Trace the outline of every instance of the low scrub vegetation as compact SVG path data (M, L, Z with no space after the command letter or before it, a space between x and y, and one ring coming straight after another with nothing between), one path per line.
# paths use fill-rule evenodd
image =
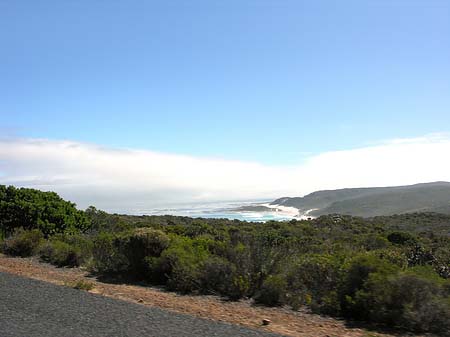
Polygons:
M164 286L168 289L182 293L215 294L231 299L252 298L257 304L273 306L307 307L313 312L380 324L415 332L428 332L450 336L450 237L428 231L419 232L405 229L409 225L398 226L398 216L393 220L395 228L380 220L390 218L368 219L337 215L323 216L315 220L257 223L251 223L221 219L198 219L168 216L144 216L140 217L111 215L91 207L82 215L87 221L75 231L73 226L68 231L49 235L36 226L27 226L27 230L19 229L7 235L1 247L4 253L19 256L39 255L42 259L58 266L75 266L84 265L100 275L124 277ZM413 217L414 229L424 216ZM429 213L426 224L433 223L433 214ZM443 215L436 215L440 224Z
M89 291L93 289L95 285L94 284L94 283L89 281L83 280L76 280L78 281L74 281L65 283L65 286L70 287L75 289Z
M38 229L28 231L21 229L16 229L14 233L10 236L3 240L2 245L2 251L6 254L14 256L26 257L34 255L37 252L38 248L43 241L44 237L41 231L37 230Z
M76 267L86 262L90 259L92 252L92 242L90 239L77 235L63 235L59 234L52 237L40 246L38 253L43 261L49 262L57 266L61 267L65 266L70 267Z

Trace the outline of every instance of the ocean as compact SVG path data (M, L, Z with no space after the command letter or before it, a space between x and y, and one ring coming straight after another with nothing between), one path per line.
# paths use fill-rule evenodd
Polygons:
M138 215L167 215L186 216L196 218L218 218L235 219L244 221L263 222L273 220L279 221L284 220L289 220L295 218L292 211L275 210L266 212L246 211L239 211L235 209L243 206L256 205L267 205L270 200L259 200L255 201L249 201L213 202L205 203L183 204L174 205L169 207L155 208L145 208L132 210L127 213Z

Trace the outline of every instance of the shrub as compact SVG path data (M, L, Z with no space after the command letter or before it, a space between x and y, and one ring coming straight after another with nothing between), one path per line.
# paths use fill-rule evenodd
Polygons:
M264 304L270 306L275 306L284 304L286 299L287 283L285 277L278 275L271 275L264 281L260 290L256 293L255 299L256 303Z
M8 186L0 185L0 227L5 234L9 234L19 228L23 228L27 230L38 229L47 237L57 233L74 233L87 230L90 226L89 222L86 218L83 211L77 210L75 204L64 200L53 192L45 192L33 189L23 188L16 188L12 186Z
M231 291L233 277L236 273L236 269L235 265L228 261L222 258L216 257L211 257L206 260L201 267L200 274L200 278L201 288L203 292L207 293L211 293L223 295L227 296Z
M250 286L250 277L247 275L243 275L239 274L234 276L229 290L228 291L227 296L232 300L237 300L241 298L245 297L249 294Z
M146 262L146 257L159 257L164 250L168 248L169 244L169 237L162 231L149 228L139 228L117 239L115 243L116 245L128 261L128 268L130 273L137 277L142 278L148 273L148 265Z
M397 266L392 264L373 255L365 254L366 255L359 256L350 261L340 291L340 303L343 314L346 316L362 320L368 319L368 308L360 301L355 300L355 296L364 288L366 282L372 273L377 273L379 278L389 275L393 275L397 273L399 269Z
M203 241L184 237L173 236L169 248L163 251L160 257L150 257L146 258L148 270L148 277L150 281L166 284L169 289L184 292L190 292L199 289L200 281L200 268L203 263L208 258L209 253L203 244Z
M147 280L152 283L162 285L166 285L169 275L172 273L173 267L175 263L169 255L165 257L146 257L145 260L147 267L148 272L147 275Z
M395 244L400 245L411 245L416 243L417 242L415 238L409 233L405 232L400 232L396 231L391 233L387 236L388 241Z
M413 246L407 254L408 262L409 266L431 265L432 264L436 262L436 259L430 250L425 248L421 245L418 244Z
M128 261L126 257L116 244L117 235L105 232L102 232L94 239L92 253L93 258L92 269L97 272L111 274L121 273L125 273L128 269Z
M79 266L89 259L92 254L92 241L89 239L80 235L75 234L73 235L57 234L51 238L44 244L40 247L39 252L41 259L60 267L64 266L73 267Z
M308 255L301 257L299 261L294 264L290 269L287 276L287 288L288 290L287 301L295 310L303 304L307 304L315 311L320 312L337 314L340 309L336 297L336 290L341 280L341 262L332 256L324 254L325 255Z
M80 290L84 290L89 291L93 289L95 285L94 283L86 280L80 279L80 280L72 282L66 282L65 285L72 288Z
M432 332L446 335L450 335L450 282L439 277L431 266L410 268L406 271L402 271L395 265L372 255L365 255L353 259L349 265L343 285L340 290L340 300L344 315L349 317L418 332Z
M75 267L80 265L82 260L81 252L80 248L62 241L56 240L46 242L41 248L40 251L40 255L43 260L60 267L66 266L71 267Z
M173 268L170 277L169 277L166 285L169 290L177 291L183 293L189 293L200 289L199 279L200 273L198 266L192 264L188 264L176 263Z
M4 240L2 244L2 251L6 254L16 256L24 257L31 256L35 254L40 244L43 240L43 234L38 230L26 231L22 229L19 229L10 237Z
M104 232L99 234L94 240L93 251L93 267L96 271L104 273L121 273L141 279L145 278L149 272L149 263L151 266L151 258L157 258L169 245L169 237L162 231L149 228L138 228L131 231L113 234Z
M368 251L377 249L381 249L385 248L390 245L389 244L389 240L384 237L380 235L370 234L372 235L366 235L366 236L362 238L362 243L366 250Z
M449 294L445 292L444 281L438 278L431 268L426 268L421 271L413 270L392 275L381 274L377 272L370 275L361 290L357 291L354 297L355 305L361 308L366 308L368 320L378 323L383 323L391 326L395 326L412 331L421 332L432 332L444 335L450 333L450 301Z
M403 269L408 267L408 259L403 248L401 247L391 247L389 248L382 249L376 250L371 252L371 255L386 261L395 265Z

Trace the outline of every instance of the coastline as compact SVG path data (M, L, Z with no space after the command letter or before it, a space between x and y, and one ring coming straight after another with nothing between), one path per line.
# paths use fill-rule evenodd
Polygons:
M300 210L294 207L285 206L276 204L265 203L259 205L262 206L269 208L274 210L273 211L287 216L291 216L296 219L303 220L311 219L316 217L310 215L311 212L317 210L317 208L310 209L302 213L301 214Z
M275 204L271 204L270 201L264 201L244 202L235 201L231 202L204 203L184 205L179 205L158 209L140 210L134 213L142 215L163 215L186 216L196 218L221 218L236 219L244 221L262 222L273 220L278 221L282 221L294 219L301 220L306 220L314 217L308 214L316 209L312 209L302 212L298 208Z

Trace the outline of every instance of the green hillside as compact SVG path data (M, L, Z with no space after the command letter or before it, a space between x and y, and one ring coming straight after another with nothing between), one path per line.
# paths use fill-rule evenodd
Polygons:
M419 212L434 212L450 214L450 182L435 182L406 186L367 188L356 188L320 191L309 194L304 197L286 198L277 199L272 203L285 206L296 207L302 212L314 209L310 214L313 216L318 216L328 214L343 214L367 217Z

